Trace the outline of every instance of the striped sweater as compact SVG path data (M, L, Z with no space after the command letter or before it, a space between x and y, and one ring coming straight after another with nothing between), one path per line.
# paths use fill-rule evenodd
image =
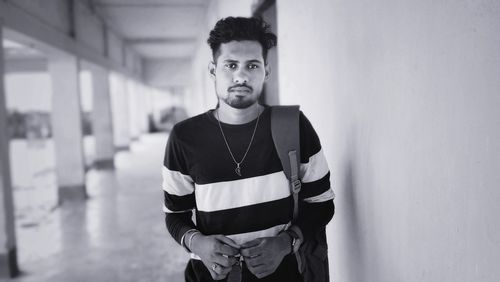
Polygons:
M227 148L212 110L179 123L172 130L166 148L163 170L164 210L166 217L167 228L175 240L180 243L183 235L188 229L196 228L206 235L224 234L239 244L261 237L274 236L289 225L292 218L293 200L289 189L289 185L272 140L270 124L270 108L266 106L260 118L254 140L244 161L241 166L241 177L235 173L235 165ZM303 183L299 198L300 202L299 219L294 224L299 226L307 239L312 233L326 225L332 217L334 208L333 203L334 194L330 186L330 173L317 135L307 118L300 112L300 132L301 154L300 176ZM222 128L236 160L240 161L249 143L256 121L256 119L246 124L234 125L222 123ZM195 214L195 224L192 219L193 210Z

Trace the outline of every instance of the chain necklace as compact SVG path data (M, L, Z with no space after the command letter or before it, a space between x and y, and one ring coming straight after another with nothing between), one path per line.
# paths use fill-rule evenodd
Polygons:
M217 108L216 112L218 124L225 143L233 161L236 165L235 171L237 175L241 177L241 165L245 159L253 142L257 127L259 122L261 112L259 111L257 118L256 124L254 128L250 142L243 157L240 162L237 162L233 154L227 141L227 139L223 131L220 120Z

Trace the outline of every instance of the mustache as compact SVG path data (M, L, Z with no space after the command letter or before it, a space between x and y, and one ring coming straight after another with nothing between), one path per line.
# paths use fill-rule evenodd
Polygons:
M250 90L251 91L253 91L253 88L252 87L245 84L237 84L235 85L234 85L228 88L228 91L230 91L236 88L246 88Z

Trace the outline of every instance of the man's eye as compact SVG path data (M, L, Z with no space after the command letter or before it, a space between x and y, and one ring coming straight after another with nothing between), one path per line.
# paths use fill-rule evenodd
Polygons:
M225 66L230 69L234 69L238 66L234 63L229 63L231 64L226 64Z
M258 67L258 65L254 64L249 64L248 67L250 69L257 69Z

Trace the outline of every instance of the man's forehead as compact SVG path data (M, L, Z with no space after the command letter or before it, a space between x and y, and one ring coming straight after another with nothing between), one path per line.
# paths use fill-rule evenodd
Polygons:
M252 60L263 61L262 46L258 41L253 41L246 40L242 41L232 41L225 43L221 43L218 53L218 60L248 61Z

